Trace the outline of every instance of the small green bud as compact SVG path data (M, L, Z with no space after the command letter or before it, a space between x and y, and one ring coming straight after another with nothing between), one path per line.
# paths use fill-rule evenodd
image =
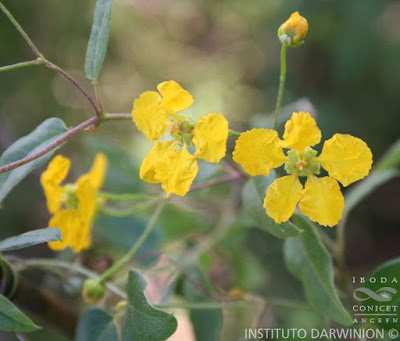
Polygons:
M118 311L122 311L126 309L127 305L128 304L126 300L122 300L120 301L115 305L115 309Z
M102 299L106 291L105 287L97 280L95 279L89 279L85 280L83 285L82 296L85 302L89 304L94 304L98 302L98 301Z

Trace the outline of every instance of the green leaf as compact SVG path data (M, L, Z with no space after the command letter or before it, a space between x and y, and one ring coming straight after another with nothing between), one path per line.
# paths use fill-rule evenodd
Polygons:
M400 285L399 281L400 265L400 257L384 263L370 274L364 283L360 283L359 277L355 277L355 290L352 294L362 298L370 298L364 301L355 300L356 304L354 306L356 309L355 313L364 313L360 311L359 306L363 305L368 306L373 306L375 310L383 313L386 312L385 306L390 306L388 313L398 312L400 308ZM378 325L386 330L394 328L398 329L397 316L386 316L382 318L382 322ZM391 298L389 301L385 301L377 300L367 294L357 291L361 287L368 288L380 296ZM390 288L397 290L396 294L385 289ZM354 316L358 319L365 318L370 318L367 316ZM370 281L373 277L375 280Z
M305 231L298 237L287 239L284 245L284 254L286 264L290 272L302 282L308 302L316 309L325 315L338 322L344 325L349 325L353 322L350 316L343 306L335 290L333 279L333 270L332 261L328 251L322 243L315 229L315 226L308 221L305 217L298 215L293 215L294 223Z
M34 131L18 140L5 151L0 158L0 167L19 160L44 148L63 134L67 132L67 129L63 121L57 118L50 118L41 123ZM9 192L24 178L32 171L50 159L57 148L44 155L22 166L8 172L0 174L0 204Z
M43 228L45 229L40 229L32 231L27 232L20 235L8 238L0 241L0 251L7 251L25 248L31 246L51 241L62 241L62 236L61 231L57 228Z
M399 171L395 170L387 170L385 171L381 171L373 172L366 178L360 182L352 186L352 188L346 193L345 200L345 207L343 213L343 217L346 217L354 207L358 205L362 200L372 193L375 189L399 175Z
M2 295L0 295L0 330L9 331L14 331L27 332L36 330L41 328L31 321L31 320L6 298Z
M99 308L95 307L87 310L81 318L78 325L76 335L76 341L113 341L118 340L118 329L116 324L112 316L105 311Z
M392 169L398 167L400 164L400 140L397 140L389 149L384 155L379 162L375 167L375 170L380 170L378 171Z
M97 0L90 37L87 48L85 64L85 69L86 77L92 80L96 80L101 69L105 56L107 47L111 17L112 0Z
M393 294L391 300L386 302L382 302L376 301L372 299L370 300L364 301L363 300L364 304L385 305L392 305L396 303L400 302L400 285L399 281L400 267L400 257L383 264L378 268L372 272L373 273L367 279L374 278L377 280L372 282L371 283L368 279L364 285L364 287L371 289L375 292L383 287L390 287L396 289L397 293ZM386 282L384 279L384 283L381 282L381 278L386 278Z
M147 285L147 282L139 272L131 270L129 273L128 282L126 290L128 297L129 304L126 309L122 323L122 333L124 341L129 341L133 340L138 341L161 341L166 340L176 331L177 325L177 320L173 315L156 308L149 304L145 295L144 291Z
M266 190L273 181L274 177L272 171L269 177L260 176L249 179L243 188L242 199L243 197L243 207L244 211L250 218L256 226L270 233L279 238L285 238L298 236L301 232L296 226L289 221L284 223L278 224L274 222L274 220L267 215L263 206L264 199L266 194Z

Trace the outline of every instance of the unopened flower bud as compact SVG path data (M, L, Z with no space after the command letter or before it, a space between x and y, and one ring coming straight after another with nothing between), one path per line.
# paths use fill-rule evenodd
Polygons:
M302 44L303 40L306 35L308 31L308 21L297 12L294 12L286 22L281 25L278 31L278 36L282 44L286 44L292 47L296 47Z
M126 309L127 305L128 304L126 300L122 300L120 301L115 305L115 309L119 311L122 311Z
M102 299L105 293L105 288L98 280L92 279L89 279L85 280L83 285L82 296L85 302L89 304L93 304L97 303L100 299Z

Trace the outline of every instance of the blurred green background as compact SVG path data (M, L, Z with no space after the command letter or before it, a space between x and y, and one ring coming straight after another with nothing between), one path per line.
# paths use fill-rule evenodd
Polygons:
M348 133L367 141L377 161L399 137L400 41L400 5L399 1L266 0L114 0L111 30L107 55L99 80L104 105L107 112L130 112L133 100L146 90L155 90L157 84L165 80L174 79L193 94L195 102L190 111L194 118L212 112L221 112L228 118L231 128L242 131L248 128L253 117L266 117L274 108L279 76L279 41L276 36L277 28L296 10L308 19L310 28L303 47L289 50L287 79L284 104L295 102L298 110L313 110L325 141L335 133ZM60 117L71 127L91 116L91 108L78 92L60 76L41 65L0 73L0 153L16 139L27 134L47 117ZM47 58L70 73L92 94L91 83L85 79L83 68L95 1L5 0L2 2L18 20ZM236 286L266 295L286 298L301 297L301 290L295 279L282 270L281 242L258 230L243 231L240 227L220 245L219 255L227 273L217 275L217 284L227 290ZM348 228L348 261L354 274L367 274L375 265L400 254L400 182L395 180L380 188L351 215ZM150 145L137 131L134 125L127 122L106 122L97 132L77 135L60 151L73 159L74 179L89 167L96 151L105 150L111 159L106 185L109 191L130 192L153 187L142 184L138 178L138 167ZM47 225L48 217L45 206L45 199L39 184L40 169L22 182L6 200L0 214L0 238ZM195 195L209 202L207 207L194 207L193 212L166 211L160 222L161 227L149 242L149 248L179 239L182 234L204 233L210 230L217 214L211 204L227 196L227 188ZM98 246L91 257L110 256L109 245L114 245L117 253L129 247L143 224L143 216L117 222L101 217L96 226ZM33 59L33 54L4 15L0 13L0 66ZM303 327L313 319L318 326L319 317L275 311L265 324L294 327ZM19 253L26 256L52 256L51 252L44 246ZM246 255L236 260L231 253L238 248ZM117 227L124 237L113 239L117 234L109 231ZM204 169L208 176L214 172L213 167ZM45 336L39 332L36 339L43 340ZM199 209L208 214L199 217Z

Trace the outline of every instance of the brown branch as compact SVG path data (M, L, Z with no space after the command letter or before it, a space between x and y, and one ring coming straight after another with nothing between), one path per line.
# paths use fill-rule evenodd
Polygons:
M61 75L71 83L88 101L92 107L94 112L98 118L100 116L100 112L91 96L78 84L76 80L65 71L56 65L46 59L44 59L44 64L49 68L55 71Z
M11 170L19 167L34 160L47 153L54 149L67 140L72 136L78 132L91 125L99 121L99 117L93 115L93 117L83 122L66 133L51 143L46 147L37 152L27 156L26 157L2 167L0 167L0 174L7 172Z

